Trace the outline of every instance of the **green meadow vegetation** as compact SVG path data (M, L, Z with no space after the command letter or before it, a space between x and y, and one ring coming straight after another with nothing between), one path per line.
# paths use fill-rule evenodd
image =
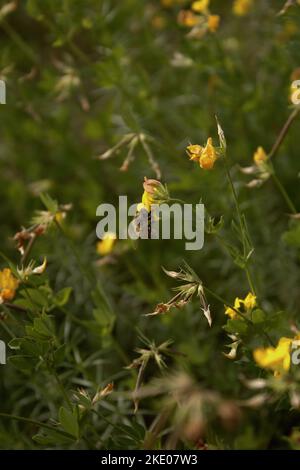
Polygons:
M6 88L6 104L0 104L0 209L1 231L0 266L0 340L6 354L0 366L0 449L300 449L300 256L300 137L300 1L276 0L0 0L0 77ZM135 217L155 204L205 204L205 238L202 250L186 251L185 240L122 240L113 232L98 240L96 208L103 203L118 205L119 195L126 195L130 204L139 203Z

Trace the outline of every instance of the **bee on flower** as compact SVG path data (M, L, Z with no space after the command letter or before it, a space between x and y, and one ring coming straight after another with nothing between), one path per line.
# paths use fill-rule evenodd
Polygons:
M186 149L191 161L197 161L202 169L209 170L213 169L214 165L216 161L219 157L217 149L214 147L211 136L209 137L205 146L197 145L199 144L189 145Z
M144 191L142 197L142 202L138 205L137 209L139 213L141 209L146 209L149 213L151 210L151 206L154 204L161 204L169 201L169 195L166 187L159 181L155 179L149 179L145 177L144 179L143 186Z
M144 191L142 196L142 200L137 206L137 211L136 216L134 220L134 231L143 237L151 238L152 228L151 224L154 219L158 220L158 216L152 205L157 206L164 203L168 203L169 199L170 199L167 187L159 181L155 179L149 179L145 177L144 179L143 186Z
M0 272L0 304L2 304L7 301L11 301L14 298L19 285L19 282L17 278L13 275L11 270L8 268L6 268L1 271Z

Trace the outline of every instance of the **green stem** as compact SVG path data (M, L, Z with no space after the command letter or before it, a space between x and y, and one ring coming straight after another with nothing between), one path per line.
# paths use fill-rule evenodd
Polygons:
M60 379L56 371L54 370L50 371L52 372L61 391L66 403L70 409L72 412L73 410L73 408L70 400L63 385L63 384Z
M2 18L1 26L2 28L5 32L12 40L18 47L31 61L35 63L35 64L39 62L38 58L36 55L23 39L14 29L10 24L3 19Z
M275 173L276 172L272 172L272 177L276 185L288 206L290 211L294 214L298 213L294 205L286 191L284 187Z
M53 431L62 435L66 437L73 437L67 433L44 423L31 419L22 417L15 415L0 412L0 417L6 418L26 423L35 425L36 426Z
M238 198L230 172L226 160L225 163L225 167L226 173L229 183L233 196L238 216L239 223L242 241L244 258L246 259L247 253L247 238L245 233L245 229L241 212L239 204ZM244 268L249 285L252 292L255 296L255 289L250 270L247 264L247 259L245 262L245 266Z

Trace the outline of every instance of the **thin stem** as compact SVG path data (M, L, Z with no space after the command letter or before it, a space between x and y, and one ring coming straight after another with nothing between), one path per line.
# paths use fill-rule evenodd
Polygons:
M53 431L62 435L69 438L72 436L67 433L61 430L55 428L51 426L33 419L26 418L15 415L0 412L0 417L7 418L18 421L23 422L47 429Z
M230 174L230 171L227 164L226 159L225 161L225 167L227 176L233 196L235 203L236 209L238 216L239 224L241 233L243 248L244 259L247 255L247 242L245 234L245 230L241 212L240 208L237 194L234 185L233 181ZM255 289L254 285L249 268L246 260L244 269L245 271L250 288L253 294L255 294Z
M289 196L286 191L284 187L275 173L276 172L272 172L272 177L276 185L284 199L289 209L293 214L297 214L297 210Z
M6 324L4 319L0 319L0 324L2 327L13 340L16 336L14 334Z
M15 43L18 47L31 61L35 63L35 64L39 62L38 58L37 56L27 44L24 40L6 20L2 19L1 26L2 28L5 32Z
M27 260L28 257L30 253L37 238L36 234L33 234L29 241L29 242L23 255L21 259L21 264L24 265Z
M56 371L54 369L52 372L62 393L66 403L72 412L73 410L73 408L70 400L66 392L62 382L61 381Z
M281 130L268 156L271 158L276 154L285 138L287 134L289 129L296 118L300 111L300 106L294 108Z

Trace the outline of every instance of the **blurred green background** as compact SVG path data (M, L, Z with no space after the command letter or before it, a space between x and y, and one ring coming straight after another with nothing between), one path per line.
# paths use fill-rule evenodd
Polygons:
M254 270L258 291L267 309L287 310L294 319L299 308L299 253L282 242L282 235L289 227L288 208L270 179L260 188L250 190L246 185L248 179L238 168L251 165L254 151L260 144L269 152L290 111L289 93L292 72L300 66L299 30L300 6L294 5L284 15L278 16L284 1L256 0L251 11L241 18L233 14L231 0L211 0L211 11L221 17L219 30L198 40L187 37L188 30L178 24L177 17L180 10L191 3L167 5L157 0L21 0L6 16L4 7L10 2L1 1L0 20L0 76L7 84L7 105L0 105L0 187L1 251L17 264L19 259L11 237L23 226L28 226L35 210L42 208L39 193L46 192L61 203L72 203L73 207L65 222L69 235L78 246L85 262L96 274L112 303L116 318L113 335L130 362L135 356L134 349L141 345L136 328L158 344L172 337L177 351L186 354L183 367L206 385L232 396L239 393L238 374L244 365L234 365L221 355L225 341L223 306L211 300L213 328L209 329L197 302L161 318L148 318L142 315L151 312L157 303L168 299L174 283L166 277L161 268L176 269L185 258L209 288L230 300L247 293L247 280L212 236L207 234L203 250L185 253L182 241L146 241L122 251L111 264L96 266L96 207L103 202L116 203L118 195L127 195L131 203L141 201L143 177L156 178L142 147L135 148L134 160L126 172L120 170L127 151L124 147L113 158L102 161L95 158L117 143L129 132L144 133L151 139L149 144L172 196L194 204L202 200L209 212L218 218L224 214L225 228L229 230L234 206L222 164L217 162L213 171L205 172L187 158L185 149L189 142L202 144L211 135L217 143L215 114L221 123L226 136L233 176L255 249ZM56 291L68 285L73 288L71 302L68 307L77 318L90 320L93 307L89 285L82 281L74 257L56 233L51 233L35 247L34 255L37 260L47 255L50 284ZM122 368L124 364L110 341L106 344L102 337L93 338L76 326L67 334L84 361L98 351L101 362L80 368L80 359L68 377L71 387L119 377L123 388L128 389L131 380ZM23 377L8 367L1 369L1 385L6 411L27 415L33 405L33 416L49 416L41 402L54 403L59 397L46 397L41 378L26 385ZM299 178L299 119L294 124L274 161L275 169L296 207L300 207ZM246 426L244 432L249 446L267 446L273 435L265 416L258 416L261 432L255 438ZM15 424L5 433L3 425L2 446L28 447L32 445Z

